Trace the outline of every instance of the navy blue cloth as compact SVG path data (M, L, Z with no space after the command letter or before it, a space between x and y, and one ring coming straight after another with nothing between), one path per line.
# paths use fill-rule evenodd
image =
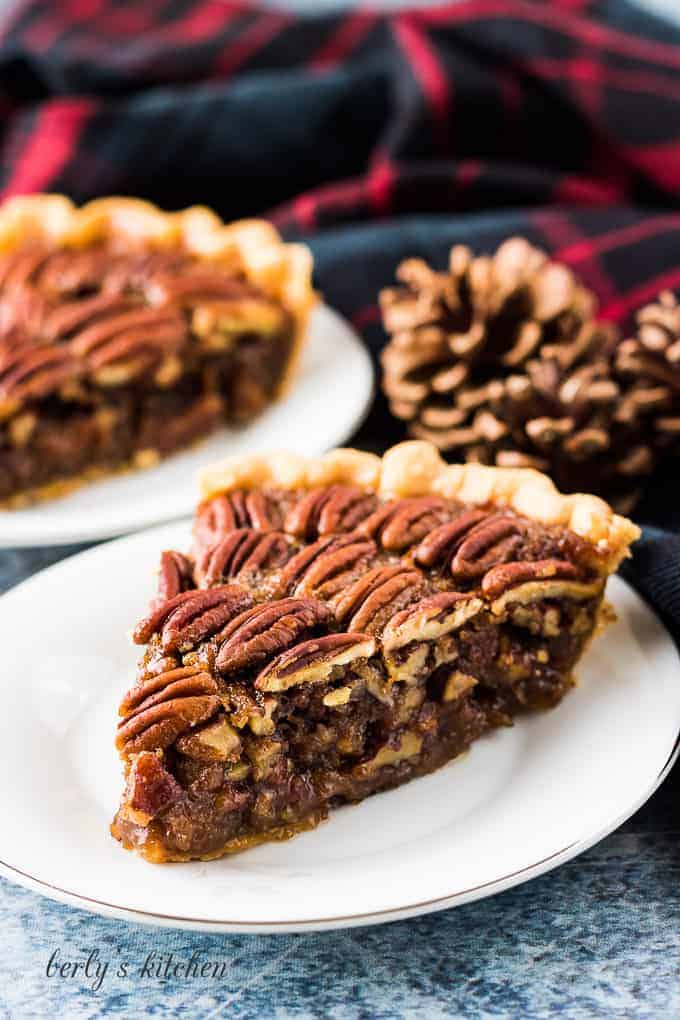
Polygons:
M80 201L106 193L134 194L174 208L202 200L228 218L269 212L290 235L347 222L405 214L567 203L677 205L680 194L680 32L623 0L463 0L431 7L380 14L379 6L303 17L230 0L18 0L0 32L0 193L4 196L38 190L65 191Z

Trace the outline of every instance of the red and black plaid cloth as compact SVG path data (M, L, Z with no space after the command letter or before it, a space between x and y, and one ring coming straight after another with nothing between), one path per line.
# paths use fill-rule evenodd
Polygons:
M306 237L315 251L318 283L328 299L360 327L375 352L383 340L377 321L376 296L402 257L418 254L442 264L453 241L488 250L509 234L523 233L571 265L599 295L605 317L627 323L633 311L663 288L680 288L680 29L636 9L628 0L470 0L389 15L362 7L343 14L302 17L221 0L28 0L5 11L0 28L0 109L2 113L1 196L41 190L65 191L79 202L106 193L137 194L172 209L196 202L211 205L226 218L269 214L289 237ZM658 527L648 529L633 566L635 582L680 623L680 496L676 473L647 499L643 514ZM376 447L402 437L379 399L358 440Z

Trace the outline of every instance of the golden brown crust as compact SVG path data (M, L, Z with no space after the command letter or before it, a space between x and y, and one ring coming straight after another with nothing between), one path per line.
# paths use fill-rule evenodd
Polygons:
M194 853L175 850L169 852L162 844L155 844L150 840L145 845L142 854L150 863L161 864L183 863L195 860L210 861L245 851L267 842L284 842L304 832L316 828L325 818L325 814L320 811L300 821L286 824L261 832L254 832L235 837L227 841L219 848L210 852L198 855ZM112 836L121 841L125 849L132 850L136 847L126 839L119 829L124 814L121 810L120 816L109 826Z
M281 394L293 377L304 341L309 314L316 300L311 284L312 259L309 251L304 245L284 243L273 225L264 220L248 219L226 224L207 207L195 206L176 212L165 212L147 201L123 197L106 197L77 208L65 195L28 195L10 199L0 207L0 253L7 252L29 240L43 241L55 247L78 248L102 241L119 239L163 249L180 246L197 257L241 267L247 278L290 311L295 323L294 348L279 388Z
M529 519L566 528L594 546L603 573L614 571L640 533L635 523L615 513L601 498L584 494L562 495L548 477L533 469L498 468L472 464L446 464L432 443L410 440L389 449L382 458L355 449L338 449L313 459L287 453L230 458L203 471L200 476L200 490L204 499L233 489L265 487L305 488L338 483L352 485L387 496L407 497L434 494L471 504L507 506Z

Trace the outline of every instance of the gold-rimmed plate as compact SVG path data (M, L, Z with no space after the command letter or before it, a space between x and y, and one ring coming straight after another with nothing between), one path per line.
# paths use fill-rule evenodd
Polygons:
M676 756L680 717L679 659L673 642L649 608L621 578L611 580L609 592L619 620L594 642L580 666L579 684L555 710L521 718L512 729L497 731L475 743L468 754L433 774L334 813L325 824L286 843L270 844L215 862L154 866L121 849L107 831L121 788L120 764L113 746L117 702L133 676L138 650L127 644L124 634L142 613L152 589L159 549L187 547L190 525L180 522L107 543L47 569L0 598L0 629L5 637L0 743L7 766L0 774L0 791L6 823L0 828L0 873L51 897L103 914L156 924L211 931L284 932L377 923L449 907L497 892L538 875L581 853L632 815L660 783Z

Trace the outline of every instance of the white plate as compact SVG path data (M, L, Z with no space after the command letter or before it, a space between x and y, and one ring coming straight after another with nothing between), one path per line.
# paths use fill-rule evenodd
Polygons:
M56 545L112 537L183 516L193 510L196 496L195 477L197 469L228 454L288 448L313 456L342 443L355 431L369 408L373 387L373 369L367 350L348 323L327 306L319 306L312 315L309 336L295 383L287 395L244 429L225 428L189 450L173 455L153 469L126 473L89 484L60 499L41 503L23 510L0 510L0 548L36 545Z
M593 644L580 671L580 684L555 711L536 715L478 741L467 755L430 776L336 812L315 831L215 862L154 866L125 851L107 833L121 788L120 766L112 745L117 702L133 677L137 653L124 636L146 607L160 548L187 546L190 527L182 521L113 542L68 559L32 578L0 599L0 632L5 635L0 745L9 766L0 770L0 800L5 820L0 828L0 873L45 894L99 913L158 924L206 930L272 932L371 924L440 909L494 893L537 875L578 854L611 831L644 802L665 775L675 755L680 719L679 661L673 643L649 609L623 581L615 578L609 590L620 620Z

